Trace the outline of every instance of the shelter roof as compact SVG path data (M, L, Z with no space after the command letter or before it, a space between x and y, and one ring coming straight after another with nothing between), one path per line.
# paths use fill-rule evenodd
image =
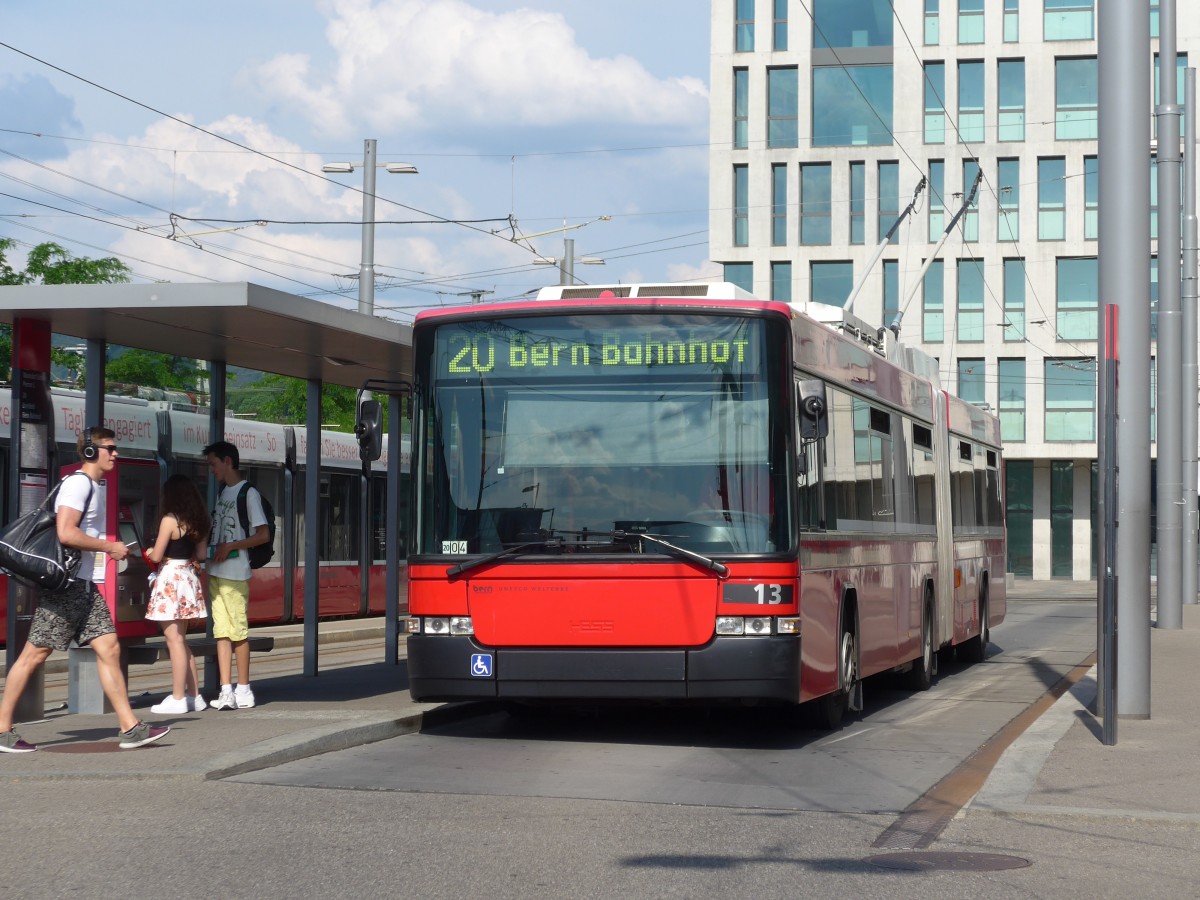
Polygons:
M262 286L246 283L167 284L35 285L0 287L0 322L10 323L19 316L46 320L55 333L170 354L303 378L320 378L323 382L358 387L366 378L393 379L412 376L412 327Z

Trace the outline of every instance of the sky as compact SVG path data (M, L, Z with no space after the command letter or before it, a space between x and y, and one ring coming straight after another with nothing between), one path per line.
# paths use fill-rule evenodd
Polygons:
M136 282L252 282L354 309L362 250L363 172L323 174L323 164L363 160L365 138L376 139L379 163L412 162L418 174L376 173L375 314L409 323L419 309L470 302L472 291L490 299L514 299L560 280L560 270L535 259L562 260L566 238L574 240L577 281L591 283L716 280L720 269L707 260L709 3L696 0L212 0L200 3L5 0L0 6L0 235L18 242L8 261L19 269L29 247L52 240L79 257L117 256L131 267Z

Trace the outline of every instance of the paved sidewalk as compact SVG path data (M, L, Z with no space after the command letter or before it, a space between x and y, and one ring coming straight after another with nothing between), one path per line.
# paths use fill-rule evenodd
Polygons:
M452 716L454 707L413 703L408 696L405 665L387 666L383 660L383 621L378 619L320 623L321 674L314 678L303 677L301 656L253 681L260 705L252 710L155 716L147 708L161 693L138 697L138 710L146 721L171 723L173 732L159 744L129 752L116 749L114 716L50 714L44 720L19 726L20 734L41 746L38 753L0 758L0 784L7 780L91 778L217 778L419 730L423 715L435 709ZM1008 748L963 816L994 814L1019 817L1078 816L1200 824L1200 781L1195 772L1196 744L1200 734L1200 691L1193 688L1200 656L1200 606L1184 606L1184 629L1176 631L1152 629L1152 717L1147 720L1120 719L1117 745L1106 748L1100 738L1101 724L1089 710L1095 687L1094 673L1080 682ZM1094 603L1095 582L1017 582L1008 594L1012 601L1071 598ZM255 630L275 635L277 648L302 645L302 625ZM343 667L334 668L339 646L365 641ZM256 673L269 669L256 661ZM165 668L154 680L167 678Z
M1130 820L1200 825L1200 781L1196 773L1196 748L1200 733L1200 693L1195 686L1200 658L1200 605L1184 605L1182 630L1151 629L1151 714L1149 719L1117 718L1115 746L1102 744L1102 720L1092 713L1097 687L1095 667L1005 751L985 784L969 806L967 814L986 813L1024 818L1063 817ZM1009 598L1058 597L1065 593L1094 601L1095 582L1019 582Z

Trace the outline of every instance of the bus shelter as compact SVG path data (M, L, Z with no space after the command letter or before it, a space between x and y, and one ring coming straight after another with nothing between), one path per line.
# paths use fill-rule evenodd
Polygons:
M210 370L210 440L220 440L225 436L226 376L230 365L304 379L307 383L307 434L321 433L321 387L326 383L358 388L368 380L391 381L412 378L412 332L409 326L258 285L243 282L203 284L26 285L0 287L0 321L20 326L81 339L86 344L86 418L88 423L104 421L106 351L111 344L203 360ZM396 394L390 398L389 453L387 477L387 527L390 535L398 531L400 468L400 401ZM395 665L398 656L399 550L395 540L386 542L386 661ZM304 578L304 675L317 676L319 577ZM305 515L308 522L317 522L321 440L307 440L305 450ZM306 528L303 549L305 572L319 572L317 529ZM362 560L362 593L366 597L368 560ZM206 673L206 690L214 689L216 672ZM16 490L10 490L10 517L15 514ZM210 476L210 501L217 489ZM9 641L10 662L17 650ZM19 366L14 354L14 376Z

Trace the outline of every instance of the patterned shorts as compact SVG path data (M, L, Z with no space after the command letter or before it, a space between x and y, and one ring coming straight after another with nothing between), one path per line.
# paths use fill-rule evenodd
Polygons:
M115 632L107 604L93 583L77 580L60 592L42 594L35 612L27 641L34 646L66 651L73 639L82 647L98 637Z

